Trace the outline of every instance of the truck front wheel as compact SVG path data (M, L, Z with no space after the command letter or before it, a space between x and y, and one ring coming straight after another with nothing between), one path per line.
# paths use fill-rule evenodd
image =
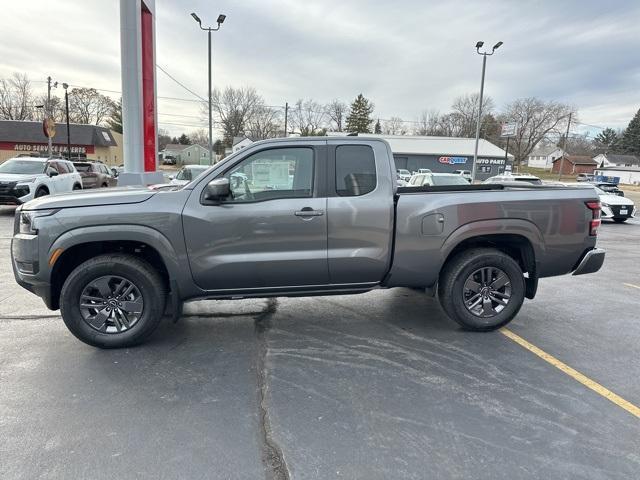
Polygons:
M165 308L166 292L163 280L157 271L147 262L135 256L117 253L101 255L86 261L78 266L69 274L61 290L60 303L62 317L69 330L80 340L90 345L102 348L116 348L129 347L143 342L158 326Z
M489 248L476 248L461 253L449 260L442 271L438 287L439 300L447 315L466 329L476 331L490 331L502 327L512 320L521 308L525 297L525 280L519 264L511 257L498 250Z

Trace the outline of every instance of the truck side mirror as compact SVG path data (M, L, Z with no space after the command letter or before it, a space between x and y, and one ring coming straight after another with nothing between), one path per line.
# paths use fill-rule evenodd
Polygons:
M230 187L230 183L228 178L217 178L208 183L206 187L206 199L211 200L221 200L227 198L231 192Z
M50 167L47 170L47 174L49 177L53 177L58 175L58 171Z

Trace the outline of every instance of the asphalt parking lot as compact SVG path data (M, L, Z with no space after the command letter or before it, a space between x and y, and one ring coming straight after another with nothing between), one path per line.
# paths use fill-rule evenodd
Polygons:
M135 349L103 351L82 344L69 333L56 312L47 311L40 300L14 284L9 258L13 208L0 209L0 479L66 478L112 478L197 479L203 478L385 479L389 478L558 479L632 479L640 472L640 402L640 220L601 226L599 245L608 251L604 268L595 275L543 279L536 300L527 302L506 332L466 333L445 317L436 300L411 290L374 291L364 295L292 299L198 302L187 305L184 317L175 325L166 322L148 343ZM551 356L543 358L513 339L519 339ZM598 384L587 388L576 374Z

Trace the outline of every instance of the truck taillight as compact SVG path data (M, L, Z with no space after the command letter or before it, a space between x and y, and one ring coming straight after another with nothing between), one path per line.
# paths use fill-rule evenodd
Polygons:
M589 201L591 202L586 202L586 206L591 210L592 214L592 218L589 224L589 236L597 236L598 229L601 223L601 203L598 201Z

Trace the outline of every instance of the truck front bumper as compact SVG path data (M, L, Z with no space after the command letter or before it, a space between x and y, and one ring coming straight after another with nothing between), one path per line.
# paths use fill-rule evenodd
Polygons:
M573 275L577 275L593 273L598 271L602 267L605 257L605 249L595 248L586 252L578 264L577 268L573 271Z

